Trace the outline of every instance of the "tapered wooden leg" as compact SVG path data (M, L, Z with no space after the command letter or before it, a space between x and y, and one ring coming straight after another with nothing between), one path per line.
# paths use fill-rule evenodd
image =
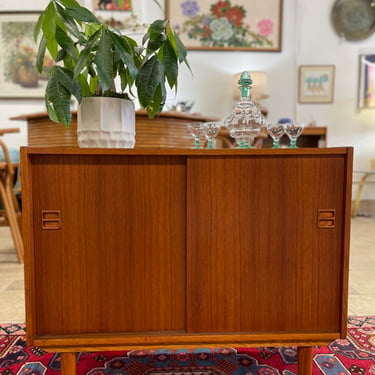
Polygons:
M61 353L61 374L64 375L76 375L76 353L72 353L68 352L66 353Z
M311 375L312 373L312 347L298 347L298 375Z
M10 196L7 192L5 187L2 181L0 181L0 196L2 200L7 217L9 225L17 255L18 261L19 263L23 263L23 257L24 253L22 236L21 234L19 225L15 211L13 203Z

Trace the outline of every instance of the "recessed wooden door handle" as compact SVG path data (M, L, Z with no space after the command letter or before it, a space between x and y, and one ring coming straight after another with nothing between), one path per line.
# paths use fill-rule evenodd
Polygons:
M57 210L43 210L41 214L42 224L42 229L51 230L61 229L61 211Z
M318 223L317 221L318 228L328 229L335 228L335 219L336 221L335 213L335 209L319 209L318 212Z

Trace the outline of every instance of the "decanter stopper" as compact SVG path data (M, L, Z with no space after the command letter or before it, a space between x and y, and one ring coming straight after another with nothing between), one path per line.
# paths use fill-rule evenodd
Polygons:
M247 71L243 71L245 72L242 72L238 82L238 84L240 88L240 98L250 98L250 92L251 86L253 82L250 75Z

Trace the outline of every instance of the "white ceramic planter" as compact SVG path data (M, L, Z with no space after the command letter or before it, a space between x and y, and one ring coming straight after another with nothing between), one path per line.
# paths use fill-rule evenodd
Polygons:
M87 97L83 99L78 108L77 129L78 143L80 147L117 148L133 148L135 144L135 108L132 101L118 98L102 97Z

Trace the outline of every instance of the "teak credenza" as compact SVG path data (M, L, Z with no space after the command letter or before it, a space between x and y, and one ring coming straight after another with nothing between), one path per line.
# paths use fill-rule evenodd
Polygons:
M51 351L61 352L63 375L76 374L76 352L118 349L189 347L229 347L297 345L299 358L299 374L311 374L312 346L326 344L346 334L352 164L353 148L296 149L210 150L137 149L133 150L23 147L21 153L24 230L27 343Z

